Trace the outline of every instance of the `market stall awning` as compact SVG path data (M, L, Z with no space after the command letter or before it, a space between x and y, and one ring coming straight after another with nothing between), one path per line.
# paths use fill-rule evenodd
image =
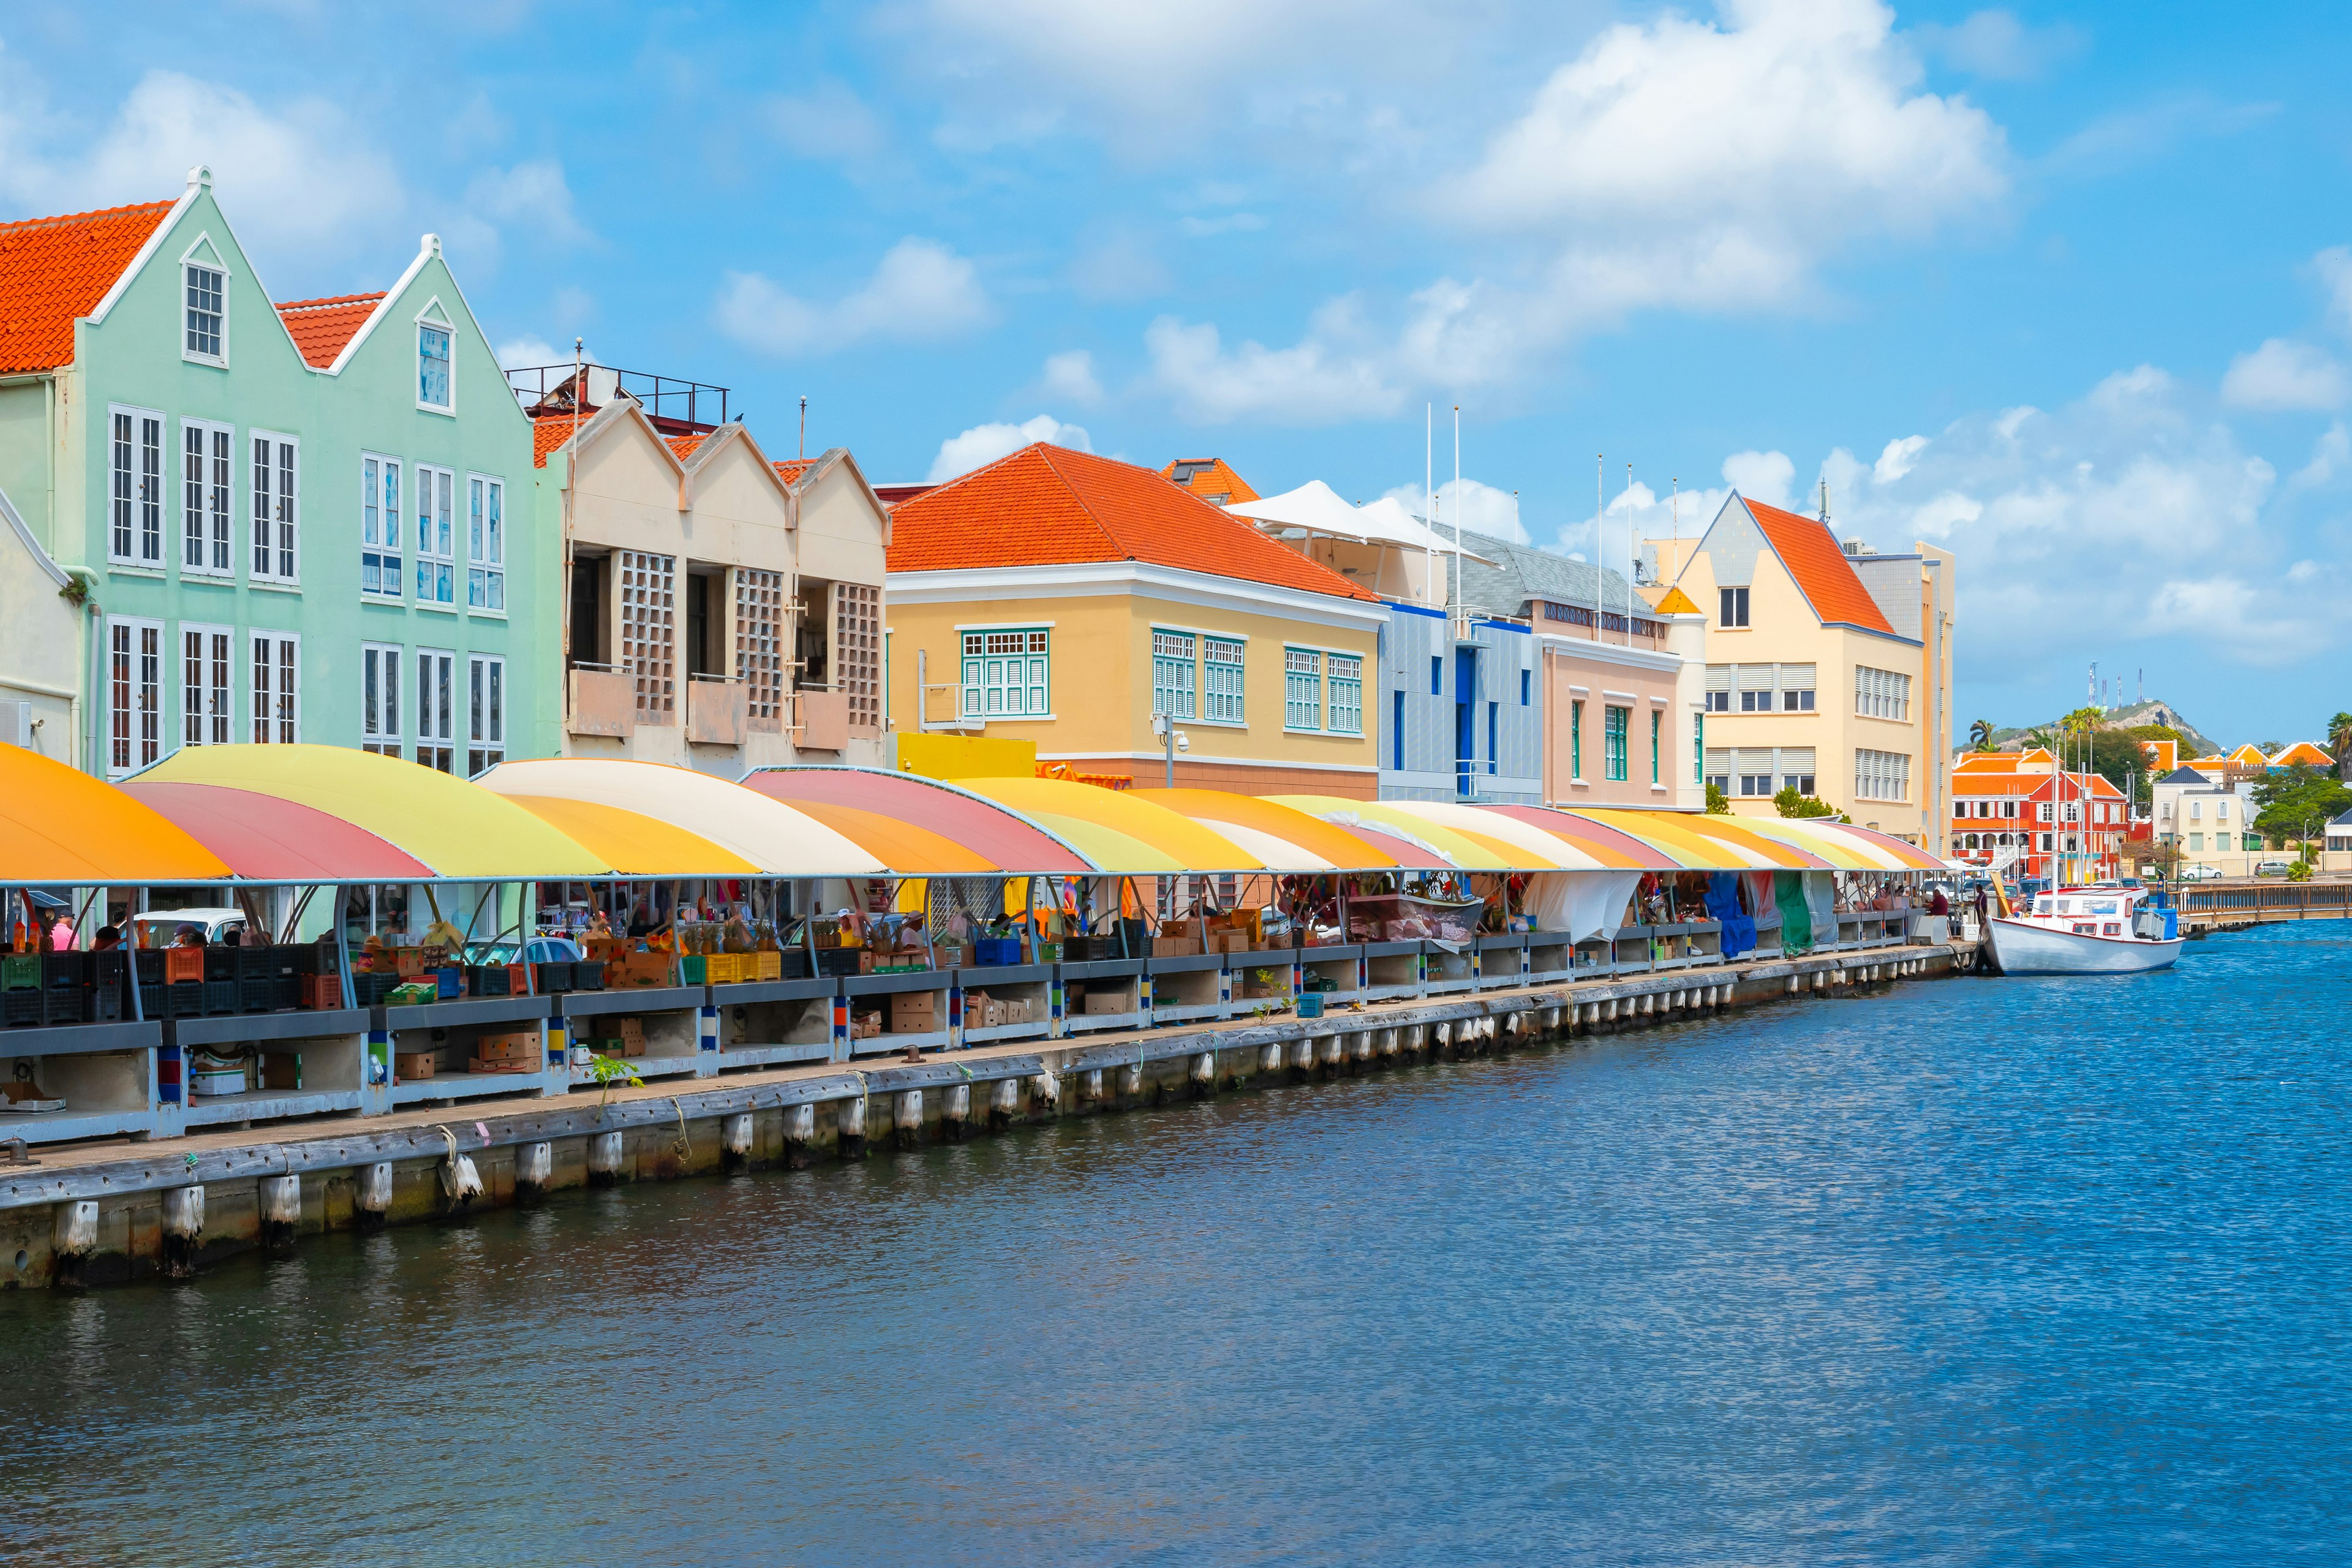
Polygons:
M1468 833L1410 814L1395 802L1363 801L1326 795L1298 795L1263 797L1304 812L1351 831L1360 828L1398 838L1421 850L1437 856L1452 869L1486 871L1518 869L1517 852L1509 846L1489 837ZM1548 861L1538 868L1553 868Z
M1773 819L1773 827L1813 842L1840 846L1864 857L1866 864L1874 868L1894 870L1944 871L1945 865L1929 852L1893 836L1855 824L1833 822L1824 818Z
M1774 869L1833 869L1835 863L1795 842L1758 831L1754 825L1758 819L1718 814L1680 814L1679 823L1691 830L1760 856Z
M880 858L814 817L780 800L719 777L668 764L620 759L563 758L504 763L489 771L479 783L495 795L574 800L618 807L675 824L740 858L761 875L812 879L884 876L890 870Z
M795 807L836 831L877 857L901 877L1000 875L1003 869L990 859L918 822L901 820L879 811L826 802L795 802Z
M1023 814L1077 847L1103 872L1128 875L1265 871L1271 869L1259 857L1175 811L1125 792L1063 780L1014 777L984 777L954 781L961 787Z
M1577 807L1572 814L1632 837L1679 860L1686 870L1741 870L1772 868L1775 862L1763 855L1691 829L1687 825L1695 814L1652 813L1625 809Z
M1521 869L1555 869L1585 870L1620 868L1582 844L1532 824L1517 816L1464 803L1417 801L1390 803L1422 819L1503 843L1519 858Z
M165 783L145 775L123 783L121 789L182 828L214 853L238 877L262 882L409 881L433 878L433 868L378 836L329 813L292 801L223 785Z
M1746 824L1751 831L1811 851L1839 870L1879 870L1901 868L1898 860L1854 839L1810 832L1798 825L1797 819L1752 819Z
M977 856L1000 871L1027 875L1083 875L1094 869L1076 848L1012 809L957 786L919 775L870 769L826 766L761 768L743 779L745 786L805 809L817 805L845 806L921 826Z
M505 797L579 842L619 874L635 877L688 878L755 876L761 868L721 845L657 817L597 803L544 796L513 795Z
M1135 797L1167 806L1260 856L1271 867L1286 872L1382 871L1397 869L1396 858L1348 830L1308 814L1270 800L1219 791L1194 789L1133 790Z
M138 776L147 781L222 785L311 808L363 829L430 867L438 878L463 879L576 879L606 876L611 869L577 841L499 795L431 768L354 749L315 744L238 744L184 747Z
M84 885L221 880L233 873L216 853L144 803L121 790L28 749L0 744L0 884Z
M1664 851L1640 839L1568 811L1540 806L1492 804L1477 807L1482 811L1512 817L1580 846L1607 867L1645 870L1673 870L1681 868L1681 863Z

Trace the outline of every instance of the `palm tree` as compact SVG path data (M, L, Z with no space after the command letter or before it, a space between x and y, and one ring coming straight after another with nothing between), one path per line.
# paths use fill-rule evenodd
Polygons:
M1995 750L1993 724L1989 720L1980 719L1972 722L1969 732L1973 748L1979 752L1990 752Z
M2341 781L2352 784L2352 712L2338 711L2329 721L2327 746L2336 762Z

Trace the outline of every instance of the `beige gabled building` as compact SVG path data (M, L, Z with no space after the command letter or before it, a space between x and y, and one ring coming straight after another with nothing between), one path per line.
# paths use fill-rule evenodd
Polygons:
M571 411L569 378L534 406L541 527L565 540L562 754L658 760L735 778L756 767L804 763L879 765L883 762L882 597L891 518L847 451L837 447L808 459L772 462L740 421L709 426L658 416L593 369L580 410Z
M1944 763L1951 752L1950 666L1954 626L1955 556L1922 542L1904 553L1880 553L1858 540L1838 541L1824 521L1744 498L1735 491L1697 540L1648 542L1656 595L1675 588L1706 617L1704 775L1727 795L1736 814L1772 816L1771 795L1789 784L1847 814L1852 820L1949 855L1950 787Z

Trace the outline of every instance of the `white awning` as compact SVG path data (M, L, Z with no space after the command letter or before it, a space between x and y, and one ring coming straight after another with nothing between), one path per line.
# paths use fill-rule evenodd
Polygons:
M1453 542L1431 530L1391 497L1360 507L1351 506L1318 479L1280 495L1226 506L1229 514L1250 519L1266 527L1296 529L1313 534L1451 555ZM1493 564L1484 557L1465 549L1465 556Z

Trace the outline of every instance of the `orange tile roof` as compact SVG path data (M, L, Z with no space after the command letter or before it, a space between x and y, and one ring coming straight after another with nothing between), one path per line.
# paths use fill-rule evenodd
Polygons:
M1821 521L1742 497L1745 503L1817 616L1824 624L1847 624L1871 630L1895 635L1828 528Z
M593 413L583 412L575 422L573 416L568 412L562 415L541 416L534 419L534 466L542 468L546 466L547 458L571 438L575 429L585 426L593 416Z
M0 224L0 373L51 369L71 363L74 352L74 321L89 314L118 279L175 204L166 201Z
M798 482L816 463L817 459L792 459L773 462L772 466L782 480L788 486Z
M696 433L685 435L664 437L665 440L676 457L682 462L692 455L707 440L707 433Z
M1263 498L1221 458L1206 459L1182 459L1172 461L1160 471L1161 475L1203 499L1223 497L1216 504L1242 503L1258 500ZM1185 470L1185 479L1176 478L1179 468Z
M386 294L379 292L280 303L275 306L304 360L315 368L330 368L344 347L357 335Z
M1375 603L1377 597L1144 468L1039 442L899 504L895 510L887 569L901 572L1079 563L1128 560Z

